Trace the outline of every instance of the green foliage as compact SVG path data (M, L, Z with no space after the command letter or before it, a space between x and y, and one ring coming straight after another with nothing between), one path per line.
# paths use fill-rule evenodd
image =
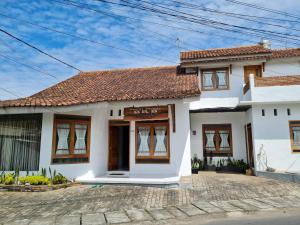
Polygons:
M227 166L240 169L240 170L245 171L248 169L249 169L249 165L242 160L237 160L229 158L227 160Z
M5 175L3 184L4 183L6 185L11 185L15 183L15 178L14 174L8 174L6 175Z
M198 159L196 154L195 154L191 161L191 165L192 169L202 169L204 166L203 162L199 159Z
M19 181L21 184L25 184L29 183L31 185L46 185L50 184L50 179L46 177L39 175L32 175L34 176L19 177Z
M67 178L65 177L60 173L57 174L59 175L56 175L53 177L52 184L63 184L68 182Z

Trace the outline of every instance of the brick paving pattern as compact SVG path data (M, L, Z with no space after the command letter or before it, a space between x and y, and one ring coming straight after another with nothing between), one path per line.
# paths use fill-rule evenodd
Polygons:
M117 186L113 185L97 186L76 186L64 189L49 192L37 193L22 193L0 192L0 224L73 224L85 224L89 225L104 224L125 223L179 218L210 213L221 213L226 212L263 210L277 208L300 207L300 186L297 184L284 182L257 177L248 177L243 175L229 174L220 174L205 172L198 175L193 175L193 186L190 188L169 188L130 186Z

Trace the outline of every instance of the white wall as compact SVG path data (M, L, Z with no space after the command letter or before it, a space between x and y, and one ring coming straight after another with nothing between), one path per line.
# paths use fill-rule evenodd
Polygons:
M108 125L110 120L123 118L123 111L124 107L135 106L140 106L163 105L175 103L176 115L176 133L173 133L172 124L170 128L170 163L166 164L135 164L135 121L131 122L130 133L130 175L171 175L188 176L191 174L190 153L190 136L189 113L189 103L183 103L183 100L173 100L171 101L150 101L122 102L110 103L107 108L93 108L91 105L89 110L73 111L65 113L72 115L86 115L91 116L91 138L90 163L68 164L55 164L51 165L52 138L54 113L44 113L43 117L40 160L40 169L51 167L52 171L55 170L70 178L82 177L89 178L103 175L107 172L108 156ZM114 115L110 117L110 110L114 110ZM118 114L119 109L121 109L122 114L120 117Z
M298 57L294 57L296 58L289 58L275 59L268 61L267 62L265 65L265 71L263 74L264 77L274 76L291 75L300 75L300 64L299 62L300 58Z
M200 67L199 74L200 74L201 68L208 68L229 67L230 64L232 64L232 74L229 74L229 80L230 86L229 90L211 91L202 91L201 96L198 98L199 108L207 108L228 107L228 102L238 102L243 100L248 101L252 99L252 101L272 101L276 98L283 101L287 101L288 99L295 100L295 99L300 100L300 86L296 86L268 87L259 87L255 88L255 91L248 91L245 96L243 93L244 81L244 66L249 65L261 65L265 60L256 61L258 60L254 60L250 61L246 61L223 63L195 64ZM272 76L295 75L300 75L300 57L294 57L296 58L275 59L269 60L265 62L265 72L262 73L264 77ZM199 82L201 88L201 80L199 76Z
M48 167L50 166L53 172L55 168L55 170L70 178L74 178L80 176L88 176L90 177L103 175L106 171L108 154L107 155L108 144L107 146L108 132L107 109L89 109L91 110L81 111L68 112L68 114L73 115L80 115L91 116L91 125L90 160L88 163L66 164L51 164L53 127L54 113L44 113L43 116L42 131L41 140L40 163L40 168L46 168L48 173Z
M252 110L253 112L253 124L252 124L255 153L256 163L256 168L259 170L263 170L266 168L260 164L256 155L260 153L260 149L262 145L264 150L266 154L268 165L269 166L281 171L300 171L300 153L293 153L291 149L289 123L290 120L300 120L300 104L288 104L286 105L274 105L254 106ZM291 112L291 116L287 116L287 108L290 108ZM277 109L278 116L274 116L274 109ZM263 118L261 110L264 109L265 111L265 115Z
M163 170L163 174L168 175L172 175L187 176L191 175L190 152L190 141L189 110L189 103L184 103L184 100L158 100L156 101L147 101L125 102L117 102L110 104L109 109L113 109L115 113L113 117L109 117L109 119L122 119L124 116L118 117L117 113L120 108L123 112L123 107L140 106L163 105L175 103L176 117L176 131L177 132L173 133L171 124L170 129L170 163L166 164L147 164L135 163L135 122L131 122L130 133L130 174L144 175L161 175Z
M242 159L247 163L246 147L244 126L247 120L246 112L229 112L225 113L191 113L191 132L196 131L196 135L191 135L191 152L192 158L196 153L199 158L203 158L202 124L232 124L233 152L233 158L238 159Z

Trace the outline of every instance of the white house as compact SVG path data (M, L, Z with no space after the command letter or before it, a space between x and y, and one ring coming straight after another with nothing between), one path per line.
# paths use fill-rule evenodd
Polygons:
M267 41L259 45L185 52L181 52L180 65L176 66L84 72L27 98L0 101L0 170L11 171L18 169L22 171L35 171L50 167L70 178L74 178L81 182L138 183L166 184L177 183L182 177L191 176L191 157L196 154L199 158L210 157L215 164L222 157L242 159L257 170L265 170L267 166L284 171L300 171L300 74L300 49L288 49L272 50Z

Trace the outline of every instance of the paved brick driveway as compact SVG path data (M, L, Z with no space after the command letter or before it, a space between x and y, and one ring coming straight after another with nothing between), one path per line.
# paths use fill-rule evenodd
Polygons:
M246 211L286 207L300 207L300 186L296 184L267 179L256 177L248 177L243 175L229 174L219 174L208 172L204 172L198 175L193 175L193 188L181 188L169 189L154 187L124 186L78 186L56 191L40 193L22 193L0 192L0 223L9 224L13 224L14 220L18 224L99 224L112 223L169 219L176 217L183 217L209 213L213 213L233 211Z

